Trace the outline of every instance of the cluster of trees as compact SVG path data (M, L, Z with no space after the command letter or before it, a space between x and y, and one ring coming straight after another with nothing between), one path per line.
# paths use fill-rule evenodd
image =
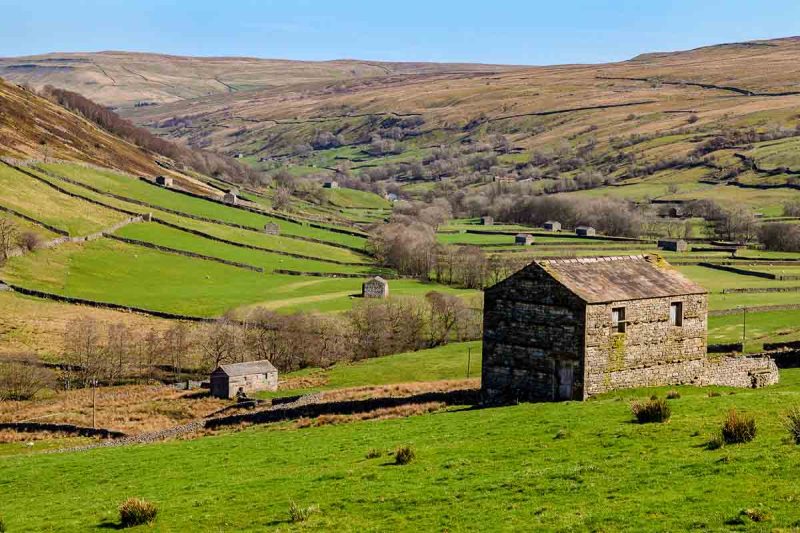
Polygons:
M22 401L32 399L40 392L51 387L55 384L55 373L34 356L29 354L24 354L17 357L8 357L0 363L0 401Z
M241 164L234 160L213 152L191 149L160 138L122 118L111 110L77 93L48 85L43 88L39 94L51 101L83 116L100 127L142 148L169 158L198 172L208 175L222 177L232 181L257 185L265 183L266 177L251 167Z

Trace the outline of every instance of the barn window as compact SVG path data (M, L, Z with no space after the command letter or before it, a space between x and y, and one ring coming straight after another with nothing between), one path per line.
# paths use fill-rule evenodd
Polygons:
M620 307L618 308L612 308L612 326L613 330L617 333L625 333L626 322L625 319L625 307Z
M670 305L670 314L669 316L670 320L670 324L674 326L682 326L683 318L683 307L682 302L672 302Z

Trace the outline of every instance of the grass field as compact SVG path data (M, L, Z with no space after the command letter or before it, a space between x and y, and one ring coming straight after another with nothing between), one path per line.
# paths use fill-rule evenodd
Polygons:
M147 183L135 178L110 172L87 168L78 165L50 164L41 167L56 174L61 175L109 193L144 202L155 206L231 224L235 224L260 230L268 223L277 223L284 234L313 238L363 249L365 238L333 232L286 221L280 219L227 206L214 202L181 194Z
M125 218L124 215L63 194L34 179L4 165L0 165L0 205L9 208L60 229L67 231L73 236L84 235L98 231Z
M709 397L706 389L679 387L682 398L670 401L674 415L668 424L639 425L631 422L630 401L666 392L663 388L615 393L587 402L545 403L490 409L454 409L410 418L299 428L292 424L244 429L240 432L188 441L56 455L1 457L0 510L10 531L85 530L114 528L118 503L130 496L144 497L160 506L156 529L247 531L299 529L378 531L570 530L641 531L794 529L800 525L796 463L800 460L800 447L789 443L780 419L789 407L800 403L800 370L786 370L779 386ZM757 418L758 435L752 443L709 450L704 446L732 406ZM401 445L412 445L417 457L409 466L394 466L388 454ZM306 523L290 523L288 511L292 501L301 506L318 506ZM761 510L766 521L756 524L742 514L745 509ZM378 457L367 459L368 451L378 450Z
M384 209L390 207L390 203L385 199L372 192L346 188L338 188L336 189L324 189L325 195L329 202L337 207L348 208L363 208Z
M12 259L3 270L4 279L25 287L75 297L193 316L217 316L233 308L256 305L283 311L305 310L338 311L350 309L352 295L360 294L361 278L333 278L262 274L213 262L176 255L104 239L82 245L70 244ZM475 291L461 291L440 285L420 283L414 280L392 280L389 287L394 295L421 295L431 290L471 295Z
M384 271L370 265L356 266L343 265L319 260L296 258L262 251L239 247L224 243L218 242L162 225L151 223L128 225L115 233L119 236L148 242L162 246L201 254L260 267L264 268L266 273L276 269L284 269L311 272L333 272L375 274Z

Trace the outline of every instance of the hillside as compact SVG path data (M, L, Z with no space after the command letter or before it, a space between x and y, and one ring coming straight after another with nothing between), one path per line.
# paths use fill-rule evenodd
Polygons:
M512 67L491 65L420 63L400 63L347 60L321 61L298 61L236 57L188 57L154 54L109 51L96 53L55 53L26 57L0 58L0 77L21 84L27 84L39 88L47 84L75 91L99 103L122 108L145 104L159 104L218 94L226 94L258 89L273 89L285 86L321 82L344 82L348 80L437 73L478 72L492 72L508 70Z
M604 192L637 199L662 195L671 182L685 191L699 189L701 198L723 192L721 197L735 203L737 199L710 183L781 186L800 169L795 159L795 129L800 108L799 62L800 38L781 39L701 48L683 52L650 54L613 64L536 67L489 73L431 73L291 86L218 95L136 109L128 116L160 135L244 156L244 160L267 170L288 164L295 174L327 172L335 168L346 168L353 175L377 174L376 168L385 167L394 180L460 178L477 170L484 179L510 174L543 187L592 169L630 189L602 188ZM492 155L498 158L491 167L452 163L453 154L441 154L441 146L457 153ZM757 162L754 167L733 156L737 149ZM717 135L727 139L717 146L704 146ZM668 177L662 170L692 170ZM657 187L635 186L643 177ZM684 163L696 153L706 159ZM459 184L475 183L475 176ZM684 193L675 199L695 198ZM761 141L775 143L762 149ZM787 166L789 173L773 171Z

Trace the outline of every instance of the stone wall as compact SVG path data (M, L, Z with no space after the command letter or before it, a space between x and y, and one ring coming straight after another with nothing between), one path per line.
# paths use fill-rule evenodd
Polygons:
M567 367L573 376L573 385L569 394L571 398L583 399L583 374L584 304L580 299L554 280L537 265L531 265L512 277L487 290L485 294L482 381L482 398L485 403L507 403L516 401L551 400L559 396L559 369ZM534 294L536 302L531 301Z
M624 369L607 374L602 392L609 390L637 387L673 385L686 385L707 386L711 385L750 388L762 387L778 383L779 373L775 361L768 357L734 357L724 356L717 358L706 358L676 362L666 362L644 367Z
M389 291L388 283L380 280L373 279L367 281L362 284L362 298L384 298L388 297Z
M584 397L614 389L608 375L622 370L643 368L666 363L704 359L706 355L707 299L706 295L690 295L677 297L615 302L587 306L586 317L586 368ZM624 308L626 326L624 333L618 333L612 324L612 308ZM673 326L670 322L670 304L674 302L681 302L683 307L683 322L681 326Z

